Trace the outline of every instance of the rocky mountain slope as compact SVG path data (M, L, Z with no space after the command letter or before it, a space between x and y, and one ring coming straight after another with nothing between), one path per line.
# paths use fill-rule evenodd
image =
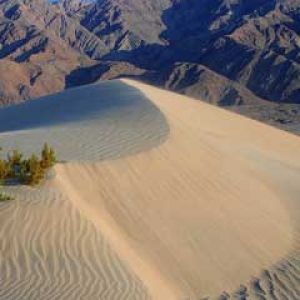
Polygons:
M58 18L60 11L50 7L44 2L22 2L1 1L0 33L0 44L1 92L1 102L4 103L33 98L52 92L58 91L64 88L64 78L69 72L81 64L81 54L63 40L57 36L54 27L55 18ZM84 58L87 64L88 59Z
M60 0L51 3L44 0L3 0L0 4L0 69L3 70L0 80L1 103L8 103L32 98L79 84L89 83L101 79L109 79L124 76L130 76L244 113L252 117L287 127L300 122L299 112L300 95L300 0L147 0L98 0L94 1Z

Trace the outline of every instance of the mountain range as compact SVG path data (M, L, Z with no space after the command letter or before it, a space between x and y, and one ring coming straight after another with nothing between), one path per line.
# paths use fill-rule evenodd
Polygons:
M10 104L52 93L68 88L101 80L123 77L131 77L212 103L289 130L300 131L300 0L117 0L99 0L95 1L65 0L50 2L43 0L1 0L0 5L0 104Z

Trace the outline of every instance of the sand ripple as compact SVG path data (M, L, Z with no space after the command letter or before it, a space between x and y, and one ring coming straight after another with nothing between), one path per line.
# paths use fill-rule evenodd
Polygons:
M164 116L140 91L119 81L114 82L106 82L85 87L76 88L27 103L6 108L0 110L0 144L5 151L17 148L28 154L40 150L41 145L46 141L55 148L61 161L94 161L114 159L144 151L159 145L168 137L169 128Z
M0 299L134 299L148 299L149 297L143 284L121 261L102 236L89 221L82 217L78 211L64 197L54 190L44 188L38 191L27 188L18 189L10 188L10 192L19 199L9 203L0 203Z
M59 164L55 169L57 174L44 188L36 189L10 187L6 189L15 195L18 200L0 204L0 299L137 299L182 300L217 299L300 300L300 228L299 215L300 173L299 138L196 101L131 81L114 81L71 90L38 101L0 110L0 145L6 149L18 147L29 153L38 150L43 142L47 141L57 149L60 160L82 162Z
M7 190L14 194L16 200L9 203L0 203L0 299L148 299L149 295L143 284L117 256L98 229L55 189L28 189L11 187ZM71 90L28 103L0 110L0 144L6 151L17 147L27 154L38 151L42 144L46 141L57 149L57 155L60 160L93 161L118 158L152 148L163 142L169 133L169 129L164 117L156 107L137 90L121 82L108 82Z

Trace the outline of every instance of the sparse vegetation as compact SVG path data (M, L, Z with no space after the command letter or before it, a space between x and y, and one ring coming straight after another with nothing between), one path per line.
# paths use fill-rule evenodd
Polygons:
M10 195L5 194L2 192L0 192L0 202L5 202L6 201L13 200L13 197L9 196Z
M47 143L45 143L41 153L41 165L43 169L46 169L51 167L55 164L56 160L55 153L53 149L54 148L49 147Z
M17 182L23 184L34 186L39 184L43 180L48 169L54 166L56 162L56 157L54 149L50 147L47 143L45 143L39 157L33 153L29 158L24 158L23 154L19 150L14 150L7 155L7 159L0 159L0 185L3 185L10 181ZM0 192L0 201L12 200L10 199L12 198Z
M11 154L10 152L7 156L6 166L7 166L8 177L13 178L17 178L18 176L21 165L23 162L22 157L23 159L23 155L17 150L13 150Z
M0 159L0 183L4 183L3 182L8 176L10 172L10 169L7 161Z

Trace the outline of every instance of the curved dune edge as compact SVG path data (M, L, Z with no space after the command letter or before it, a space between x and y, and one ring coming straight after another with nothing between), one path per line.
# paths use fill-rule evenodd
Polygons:
M243 284L286 257L299 246L298 240L299 218L297 214L300 176L300 138L256 122L191 99L125 79L123 82L140 90L161 110L169 123L170 133L168 140L158 147L136 155L117 160L91 164L80 164L72 163L56 166L57 175L51 184L66 193L69 198L101 231L124 261L132 268L149 289L154 299L181 299L185 297L192 299L209 296L215 297L226 291L230 293ZM255 285L249 291L259 298L259 293Z
M75 161L92 162L106 160L118 159L124 156L133 155L157 146L165 141L169 133L168 125L162 113L139 90L120 81L107 81L96 84L76 88L17 105L0 109L0 143L5 152L15 148L22 149L23 153L29 155L40 150L41 145L46 141L54 147L60 160L67 161Z
M82 214L76 208L61 192L49 187L32 189L27 187L9 186L4 189L15 197L15 201L0 204L0 299L43 299L47 300L60 299L118 299L149 299L149 294L144 284L120 258L111 247L100 231ZM47 141L54 147L60 160L91 161L111 160L138 153L157 146L165 141L169 133L168 125L162 113L138 90L120 81L111 81L73 89L0 110L0 144L4 149L2 155L7 151L17 147L27 156L33 152L38 153L43 143Z

